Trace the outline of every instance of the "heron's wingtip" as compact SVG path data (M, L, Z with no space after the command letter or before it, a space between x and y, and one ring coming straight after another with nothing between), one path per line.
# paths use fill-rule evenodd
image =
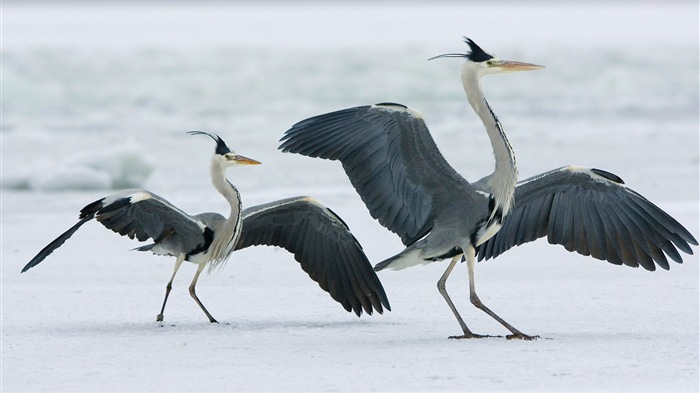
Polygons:
M41 262L44 258L39 259L38 261L36 257L33 259L23 267L20 273L24 273Z

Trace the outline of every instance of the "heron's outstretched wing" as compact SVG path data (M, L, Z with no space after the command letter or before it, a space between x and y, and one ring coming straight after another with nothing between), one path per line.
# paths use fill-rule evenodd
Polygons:
M690 244L697 245L697 240L676 220L644 197L624 185L623 181L615 175L601 170L569 166L553 170L519 182L515 191L515 208L505 219L499 233L478 247L478 260L494 258L512 247L547 236L549 243L562 245L569 251L573 251L618 265L641 266L650 271L656 270L654 262L664 269L670 269L666 255L678 263L683 263L677 249L692 255Z
M190 253L206 247L209 238L205 236L206 229L202 223L174 206L162 197L145 190L134 189L122 191L98 200L84 207L79 214L80 221L45 247L23 268L22 272L38 264L75 233L80 226L94 218L108 228L121 235L142 241L152 239L157 243L169 237L168 246L178 248L175 253L179 252Z
M29 262L25 265L21 271L21 274L25 272L29 269L35 266L41 262L56 249L59 247L68 239L84 224L92 219L92 216L87 218L83 218L77 223L46 246Z
M444 159L434 142L419 112L399 104L386 103L369 106L355 107L313 117L299 122L286 132L282 139L280 147L282 151L340 161L349 178L374 218L387 228L400 236L404 244L409 245L422 237L433 227L433 203L457 183L465 181Z
M163 198L148 191L135 189L123 191L96 201L81 210L81 219L92 215L107 228L129 238L144 241L150 238L157 244L167 238L177 239L177 241L168 241L169 246L178 248L172 252L193 253L204 249L208 246L205 234L206 229L203 223L171 204Z
M342 220L329 209L310 197L294 197L248 208L243 211L242 232L236 247L240 249L255 245L279 246L294 254L304 271L348 311L354 311L359 317L363 309L371 315L373 308L382 314L384 308L390 311L390 306L381 283L372 268L359 243Z

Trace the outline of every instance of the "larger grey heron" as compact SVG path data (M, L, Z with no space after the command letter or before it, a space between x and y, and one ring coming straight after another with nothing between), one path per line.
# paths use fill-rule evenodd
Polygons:
M473 333L464 322L446 291L445 282L461 256L467 259L471 303L498 321L512 333L506 338L531 339L538 337L524 334L486 307L477 295L474 282L474 266L477 253L480 260L495 257L509 248L547 236L550 243L563 245L567 250L620 264L654 270L654 262L664 269L670 268L664 253L680 264L682 260L675 247L691 255L690 244L698 245L694 237L679 223L655 205L625 185L618 176L602 170L569 166L556 169L517 183L518 172L514 153L499 121L484 97L480 87L480 77L489 74L540 69L538 65L502 60L484 51L472 40L464 38L469 49L466 53L454 53L435 56L465 58L461 73L462 83L469 102L485 126L495 157L495 171L473 183L468 182L449 165L439 151L420 113L404 105L387 103L351 108L317 116L298 122L283 135L280 147L282 151L340 161L352 184L375 219L400 237L406 248L400 253L377 264L375 270L404 268L451 258L450 263L438 282L438 288L462 328L463 334L452 338L476 338L484 336Z
M210 166L212 183L230 204L231 210L228 219L213 211L191 216L152 192L138 189L122 191L90 203L81 210L78 223L62 234L43 249L23 268L22 273L37 265L75 233L82 225L94 218L112 231L142 241L152 239L154 243L135 248L139 251L150 251L154 254L176 256L174 271L166 287L165 297L156 321L162 321L165 307L176 273L184 261L195 263L198 267L189 288L189 293L212 323L217 323L195 294L195 286L200 275L208 263L210 270L222 267L232 252L249 246L262 244L282 247L293 253L305 272L348 311L354 311L359 317L363 309L371 315L373 308L381 313L384 307L391 310L383 289L361 247L340 217L310 197L291 198L256 206L242 210L239 192L225 177L226 168L241 165L256 165L261 163L233 152L219 136L194 130L190 134L209 135L217 144Z

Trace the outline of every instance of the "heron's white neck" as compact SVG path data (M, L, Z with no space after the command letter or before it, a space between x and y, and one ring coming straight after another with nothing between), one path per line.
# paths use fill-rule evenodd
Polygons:
M212 260L209 269L210 271L223 264L233 250L241 231L241 219L242 205L240 195L236 187L227 180L225 176L226 167L219 161L213 158L210 169L212 181L215 188L223 195L230 205L230 215L219 228L216 228L213 240L209 250Z
M481 119L485 127L491 142L495 158L495 171L485 179L495 199L495 206L492 217L499 208L504 216L511 210L514 201L513 197L518 175L515 155L499 121L491 109L481 91L479 75L472 70L465 67L462 73L463 86L470 104Z

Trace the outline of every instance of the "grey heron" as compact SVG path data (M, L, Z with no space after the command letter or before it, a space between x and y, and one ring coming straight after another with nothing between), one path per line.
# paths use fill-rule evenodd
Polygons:
M195 286L202 271L208 264L210 271L222 267L233 251L254 245L267 245L283 247L293 253L309 276L315 281L348 311L354 311L359 317L363 309L371 315L373 307L381 313L384 307L391 310L383 289L361 247L342 220L329 209L310 197L290 198L241 210L240 192L225 178L225 169L241 165L256 165L260 162L234 153L219 136L199 131L191 131L193 135L207 135L216 141L216 149L210 164L212 184L229 202L231 210L228 218L213 212L189 215L154 193L139 189L125 190L90 203L81 210L78 223L66 231L40 251L21 271L25 272L40 263L69 238L84 224L95 219L109 229L124 236L141 241L152 239L153 243L139 247L135 250L176 257L174 270L166 288L165 297L156 321L161 321L175 275L185 260L198 266L188 292L212 323L217 323L195 294Z
M524 334L489 309L478 297L475 289L474 270L475 261L495 257L512 247L547 236L550 243L563 245L566 249L616 264L655 270L654 262L664 269L670 268L665 254L678 263L683 262L677 249L692 255L690 244L697 245L697 240L678 222L651 202L624 184L618 176L603 170L570 166L559 168L519 182L515 156L501 124L483 95L480 85L482 75L540 69L538 65L503 60L484 51L472 39L464 38L469 50L465 53L451 53L434 57L457 57L465 60L461 70L461 79L468 101L485 126L495 157L495 171L475 182L468 182L447 163L432 138L421 113L402 104L386 103L350 108L316 116L296 123L282 136L281 151L339 161L373 218L400 237L406 248L396 255L377 264L374 270L397 269L448 259L452 259L438 282L438 288L459 323L463 334L451 338L476 338L485 336L473 333L464 322L447 293L446 280L461 257L467 260L471 303L498 321L512 333L506 338L533 339L539 337Z

